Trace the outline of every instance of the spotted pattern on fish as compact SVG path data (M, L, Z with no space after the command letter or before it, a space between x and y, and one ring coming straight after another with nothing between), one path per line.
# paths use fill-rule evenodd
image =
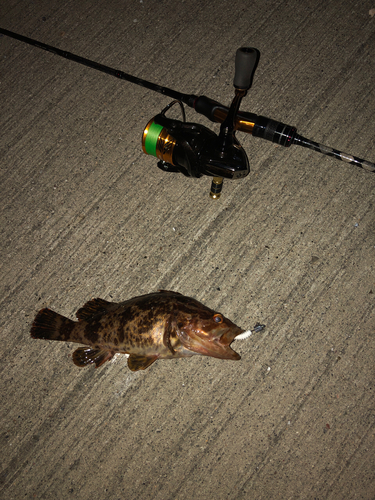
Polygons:
M31 329L31 337L40 339L75 342L89 346L77 349L73 354L73 361L80 367L94 363L97 367L113 357L116 352L129 354L128 365L131 370L145 369L157 359L169 359L192 356L198 354L224 359L239 360L240 356L229 346L235 337L244 331L222 315L209 308L192 298L184 296L177 292L161 291L130 299L121 303L113 303L100 299L92 299L76 312L78 323L48 309L42 309L36 317Z

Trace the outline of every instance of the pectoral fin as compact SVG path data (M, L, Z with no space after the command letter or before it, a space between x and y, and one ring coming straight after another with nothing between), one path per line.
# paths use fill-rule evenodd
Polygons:
M149 357L136 355L135 354L131 354L128 359L128 366L130 370L134 371L143 370L147 368L154 362L159 358L156 356Z
M72 353L73 361L77 366L82 367L95 363L96 367L97 368L104 364L108 360L112 359L114 352L108 350L100 349L94 349L87 347L81 347Z

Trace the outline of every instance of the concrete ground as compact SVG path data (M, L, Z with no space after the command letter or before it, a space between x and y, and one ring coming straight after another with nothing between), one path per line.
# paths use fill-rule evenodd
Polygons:
M210 178L192 179L157 169L156 159L141 152L141 136L144 127L171 99L3 36L0 40L1 54L1 255L1 472L0 495L2 499L325 499L375 499L374 340L375 263L374 174L298 146L287 149L242 133L237 134L249 157L252 172L245 179L226 182L219 201L209 199ZM255 46L262 52L253 87L240 108L297 126L301 135L375 162L375 5L374 0L231 0L173 0L24 1L9 0L0 4L0 26L182 92L206 95L228 105L233 97L234 53L239 46ZM93 296L118 301L161 289L170 289L188 295L221 312L245 329L259 321L268 325L265 331L233 345L243 358L236 362L198 356L188 359L155 362L147 371L130 372L124 355L98 369L76 367L70 358L74 345L30 339L29 330L36 312L45 305L73 319L75 311ZM189 108L187 119L219 129Z

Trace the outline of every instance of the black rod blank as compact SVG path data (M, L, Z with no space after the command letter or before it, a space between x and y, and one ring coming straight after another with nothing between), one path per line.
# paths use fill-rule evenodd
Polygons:
M197 96L181 93L167 87L161 86L121 71L74 54L43 43L16 33L0 28L0 33L7 36L14 38L25 43L47 51L67 59L105 73L130 82L148 89L178 100L192 107L192 105Z
M351 155L330 147L320 144L296 134L296 136L293 143L307 148L312 150L348 163L364 169L371 172L375 172L375 164L371 162L367 161Z

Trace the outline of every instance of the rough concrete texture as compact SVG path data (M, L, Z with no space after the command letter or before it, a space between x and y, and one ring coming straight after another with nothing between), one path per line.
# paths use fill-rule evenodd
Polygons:
M225 182L222 198L215 202L208 197L210 178L192 179L158 170L155 159L141 152L141 134L145 126L171 99L2 36L1 46L1 297L1 499L10 499L355 499L375 499L374 344L375 257L374 174L298 146L287 149L242 133L237 134L250 159L251 174L243 180ZM303 136L375 162L375 21L373 0L231 0L165 0L31 1L8 0L0 5L0 26L185 93L203 94L228 105L233 97L234 52L242 45L258 47L262 55L251 89L241 108L295 125ZM267 325L266 331L234 344L243 359L233 362L198 356L186 360L158 361L146 371L129 372L124 355L98 369L79 369L71 362L72 345L30 339L29 330L36 312L45 305L73 319L75 311L93 296L118 301L160 289L172 289L188 295L221 312L245 329L259 321ZM188 108L187 119L219 128Z

